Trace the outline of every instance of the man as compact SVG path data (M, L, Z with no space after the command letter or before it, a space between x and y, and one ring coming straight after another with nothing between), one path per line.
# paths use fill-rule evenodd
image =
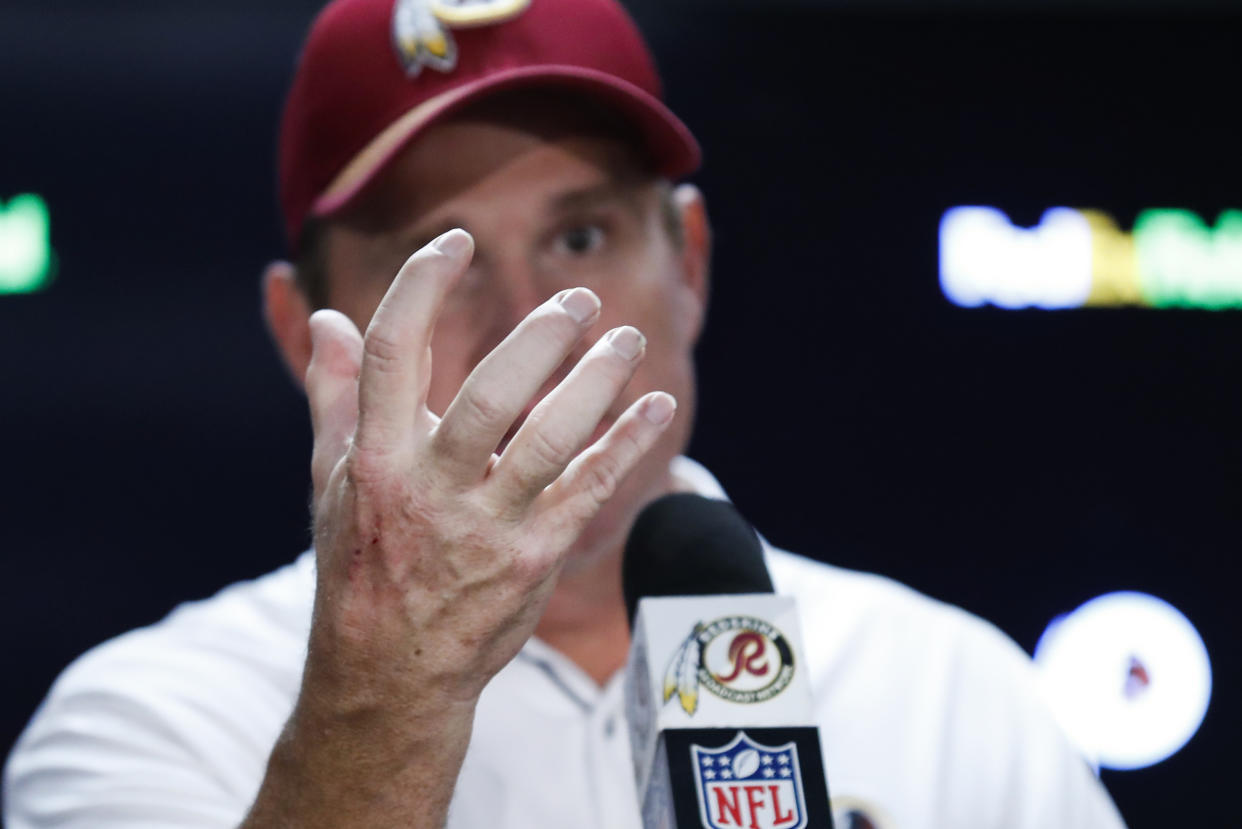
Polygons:
M638 819L621 711L619 675L629 642L618 577L622 544L639 508L678 488L723 496L710 474L681 457L695 409L691 353L704 316L710 237L703 199L692 187L668 184L698 164L694 139L658 99L658 82L637 32L611 0L484 0L460 3L337 0L318 19L301 60L281 131L282 204L298 265L273 263L264 278L268 322L285 361L306 386L313 423L315 550L288 568L177 611L161 624L105 644L67 670L12 755L5 775L8 826L361 827L635 827ZM777 590L799 598L832 790L843 826L1119 826L1108 798L1035 699L1023 655L990 627L890 583L769 550Z

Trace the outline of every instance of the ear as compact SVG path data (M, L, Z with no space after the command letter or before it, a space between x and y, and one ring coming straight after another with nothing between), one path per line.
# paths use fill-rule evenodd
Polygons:
M699 310L695 334L696 338L706 312L710 278L711 230L703 195L699 189L691 184L681 184L674 189L673 196L674 204L680 216L683 236L683 244L681 254L681 267L686 284L697 301Z
M268 265L263 274L262 283L265 317L269 331L289 371L299 386L304 386L306 371L311 358L312 347L309 325L309 319L312 309L297 281L295 267L287 261L276 261Z

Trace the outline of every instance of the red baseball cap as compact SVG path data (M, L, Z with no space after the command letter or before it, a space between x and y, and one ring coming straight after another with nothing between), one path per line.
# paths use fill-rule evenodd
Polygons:
M290 246L296 251L307 218L330 215L349 204L421 130L459 108L499 90L534 85L579 89L629 119L645 142L659 174L676 179L698 167L701 151L687 127L663 104L660 82L651 55L631 19L615 0L334 0L319 14L308 35L286 103L279 140L280 197Z

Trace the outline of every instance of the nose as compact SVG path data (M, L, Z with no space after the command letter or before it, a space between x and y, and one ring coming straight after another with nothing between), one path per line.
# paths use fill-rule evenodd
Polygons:
M493 256L481 262L477 258L472 267L482 271L477 278L479 293L472 303L481 335L476 340L479 350L474 356L476 362L488 354L532 311L547 298L541 295L533 269L516 257L501 258Z
M532 311L564 289L577 286L560 284L564 280L556 280L541 272L521 256L508 259L493 258L488 261L489 272L483 275L487 290L482 302L488 310L485 314L480 314L480 323L487 326L486 335L478 339L480 350L475 356L476 363L488 354L524 320ZM529 414L534 405L560 383L587 350L587 343L579 341L556 370L548 377L501 441L498 451L502 451Z
M535 277L533 269L523 266L508 266L492 280L495 290L494 318L501 338L508 335L517 325L537 307L548 299Z

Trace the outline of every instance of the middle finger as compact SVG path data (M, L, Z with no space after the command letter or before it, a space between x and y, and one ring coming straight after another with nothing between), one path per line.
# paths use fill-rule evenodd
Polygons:
M612 331L594 345L563 381L539 402L514 436L493 470L492 478L501 498L513 499L509 503L530 502L560 475L578 452L586 445L599 423L631 378L644 353L646 340L636 328L624 326Z
M463 487L478 481L486 469L497 446L531 399L559 366L600 313L599 297L586 288L575 288L559 294L533 311L474 368L445 412L432 437L431 448L441 468Z

